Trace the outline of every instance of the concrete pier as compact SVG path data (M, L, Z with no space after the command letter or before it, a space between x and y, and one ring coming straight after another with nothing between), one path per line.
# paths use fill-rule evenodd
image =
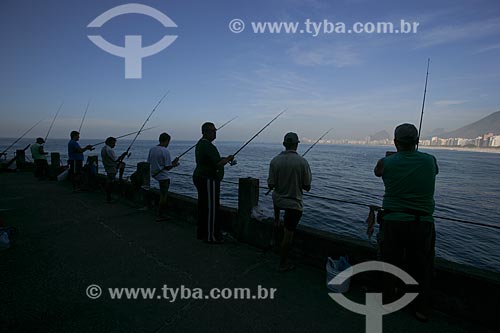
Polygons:
M299 264L294 272L277 273L278 257L274 252L267 252L232 239L221 245L209 245L196 240L193 220L193 215L173 212L171 221L159 223L155 222L155 212L142 209L143 205L122 199L112 205L105 203L105 193L97 192L72 193L70 183L38 181L29 173L2 173L0 177L0 215L5 226L15 227L18 231L12 248L0 251L0 331L106 332L113 331L136 332L250 331L365 332L365 317L346 310L331 299L325 285L325 271L312 266ZM171 288L201 288L206 294L213 288L249 288L256 294L259 285L264 288L276 288L275 299L179 299L175 301L163 299L111 299L107 288L156 288L158 295L164 284ZM489 332L481 324L435 312L428 324L415 321L408 308L383 317L383 332ZM359 303L364 303L366 288L358 286L345 295ZM87 287L94 284L100 286L103 292L100 298L91 299L86 295ZM189 207L195 204L186 202Z

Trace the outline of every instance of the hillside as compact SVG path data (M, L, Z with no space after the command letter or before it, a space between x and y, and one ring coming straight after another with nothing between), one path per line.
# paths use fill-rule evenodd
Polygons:
M475 122L455 130L439 135L439 137L444 138L475 138L483 135L490 132L500 136L500 111L497 111Z
M387 131L383 130L371 135L370 134L370 139L373 140L380 140L391 139L391 137Z

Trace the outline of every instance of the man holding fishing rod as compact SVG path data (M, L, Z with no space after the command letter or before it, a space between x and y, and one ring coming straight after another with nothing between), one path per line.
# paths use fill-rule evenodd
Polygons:
M175 158L172 162L170 153L167 148L171 140L171 136L165 132L160 134L159 139L159 144L151 148L149 151L147 162L150 163L151 176L159 182L160 192L160 196L158 214L156 221L159 222L166 221L170 219L166 214L167 208L167 201L168 191L170 184L170 177L168 171L179 165L179 158Z
M414 125L405 123L396 127L394 135L394 143L398 153L388 153L385 158L379 160L374 170L375 175L383 179L385 190L383 202L383 214L380 230L380 247L382 260L407 270L418 283L419 294L415 302L415 317L421 321L427 321L430 308L431 281L435 251L435 232L433 215L435 206L434 195L436 176L439 170L434 156L415 150L419 140L418 131ZM388 304L400 297L396 278L392 275L384 278L383 304Z
M45 140L40 137L36 139L36 143L31 145L31 152L33 160L35 165L35 169L34 173L36 178L40 180L45 180L48 175L49 169L47 158L48 153L44 151L44 146Z
M80 133L77 131L73 131L69 134L71 139L68 144L68 161L70 169L69 174L71 178L74 192L81 192L81 171L83 167L84 156L83 154L85 151L94 150L94 148L92 145L88 145L83 148L81 148L78 142L80 138Z
M101 156L103 165L107 175L105 190L106 194L106 199L107 203L112 203L111 195L114 183L116 179L116 175L119 170L120 174L120 180L122 179L123 171L126 163L120 162L126 154L125 151L118 159L113 149L116 145L117 139L114 137L108 137L105 142L105 146L101 150Z
M212 143L216 138L216 128L214 124L210 122L206 122L201 126L202 137L196 145L195 153L196 159L196 167L193 174L193 181L198 193L198 211L197 238L211 244L218 244L223 242L221 236L219 221L220 193L220 183L224 175L224 166L234 160L234 156L232 155L222 158L214 144Z
M274 190L273 195L273 203L276 211L285 210L284 221L284 235L282 243L280 264L278 270L282 273L293 269L294 265L289 262L288 258L293 238L294 233L302 215L303 207L302 198L303 190L310 191L311 187L311 171L308 162L301 156L296 153L299 141L297 133L290 132L285 135L283 143L285 150L271 160L269 169L268 186L270 190Z

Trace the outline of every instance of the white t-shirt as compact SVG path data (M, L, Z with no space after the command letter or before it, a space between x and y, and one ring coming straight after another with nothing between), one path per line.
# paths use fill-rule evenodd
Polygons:
M101 150L102 163L103 163L106 172L109 173L117 173L117 164L116 159L117 161L116 155L113 149L107 145L105 145Z
M273 201L276 206L282 209L293 209L302 211L303 207L302 198L304 185L311 185L311 171L308 162L294 151L288 150L282 152L271 160L269 171L268 184L275 186L273 194Z
M168 171L164 168L167 166L171 166L171 157L168 149L162 146L155 146L150 149L147 162L150 163L150 168L151 174L157 181L166 180L170 179Z

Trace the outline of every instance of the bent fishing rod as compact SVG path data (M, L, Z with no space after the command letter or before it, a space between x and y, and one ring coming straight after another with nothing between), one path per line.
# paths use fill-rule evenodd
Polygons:
M253 136L241 147L232 155L234 157L243 149L252 141L262 132L269 126L286 111L288 110L286 109L285 109L277 115L260 130Z
M46 135L44 141L46 142L50 132L51 132L51 130L56 119L60 111L61 110L64 103L62 102L55 115L53 119Z
M315 143L308 148L302 155L303 158L318 142L330 132L333 128L331 128L327 131L317 139ZM266 197L271 191L271 189L270 189L265 193Z
M5 155L7 151L23 138L26 135L35 127L44 120L42 119L36 123L26 131L17 139L9 146L2 152L1 151L0 156Z
M89 108L90 102L90 98L89 100L86 107L81 123L78 131L80 134L81 130L81 129L83 125L87 112Z
M421 135L421 130L424 112L425 103L426 97L427 86L428 80L429 70L430 58L428 58L427 69L425 82L423 98L421 113L420 121L419 125L418 134L418 140L416 146L416 150L418 150L418 147Z
M125 152L121 155L117 162L121 163L125 157L126 156L130 156L130 150L135 142L140 133L142 132L144 127L158 107L164 99L170 92L171 91L167 91L158 102L155 106L142 125L129 146Z
M126 137L137 133L139 131L136 131L129 133L115 137L115 139L118 139ZM142 132L144 132L158 127L159 126L154 126L142 130ZM92 147L94 147L105 143L107 141L102 141L100 142L92 145Z
M176 158L179 159L190 151L194 148L195 148L197 144L195 144L188 149L182 153ZM218 130L222 129L225 126L234 120L235 119L239 117L237 116L222 124L219 128L216 129Z

